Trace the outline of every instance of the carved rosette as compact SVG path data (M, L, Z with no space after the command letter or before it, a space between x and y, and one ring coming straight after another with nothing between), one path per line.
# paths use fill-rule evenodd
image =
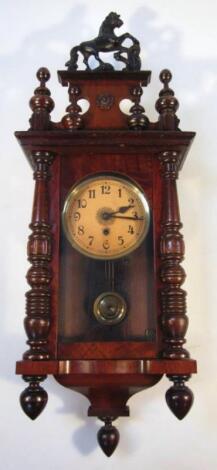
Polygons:
M102 93L98 95L97 95L96 99L96 103L97 107L98 107L102 110L109 110L113 107L115 100L114 96L112 94L108 93Z
M161 292L162 323L164 346L162 353L164 358L177 359L184 359L189 357L189 352L182 347L186 341L184 338L188 325L188 318L186 315L186 293L181 287L185 280L185 272L181 265L184 258L184 243L182 234L179 232L182 227L180 219L176 182L178 175L177 165L178 157L178 153L173 151L168 151L161 154L160 159L162 167L163 185L163 203L162 228L160 245L161 267L160 275L163 286Z
M26 316L24 322L25 329L28 337L27 343L31 348L24 353L23 358L29 360L44 360L49 359L48 344L48 336L50 325L50 305L51 287L50 289L51 275L50 261L51 259L51 227L49 223L49 210L48 189L49 169L54 157L50 152L40 151L33 153L33 158L35 165L34 177L35 181L35 189L32 219L30 226L31 232L27 246L28 256L31 266L27 274L27 279L31 288L26 294Z

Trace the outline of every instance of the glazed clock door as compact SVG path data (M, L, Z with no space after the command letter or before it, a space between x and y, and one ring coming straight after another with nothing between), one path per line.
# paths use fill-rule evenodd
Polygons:
M136 181L123 173L109 171L89 174L68 188L62 200L61 253L61 277L64 281L60 285L60 303L61 317L59 325L60 348L61 354L71 351L75 354L75 343L88 342L110 342L127 341L136 342L147 345L154 344L156 336L156 302L154 290L153 245L153 227L150 188L145 191Z

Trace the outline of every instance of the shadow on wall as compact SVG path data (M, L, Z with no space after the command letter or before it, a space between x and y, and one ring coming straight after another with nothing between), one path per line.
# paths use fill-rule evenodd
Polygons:
M181 101L186 113L191 113L194 121L193 131L201 126L203 120L204 129L209 126L210 132L215 133L214 127L215 123L210 121L210 115L215 113L217 65L216 61L184 58L181 51L181 34L170 25L164 28L155 25L156 13L149 8L143 7L135 11L128 24L123 25L119 34L127 30L140 40L141 47L145 54L144 68L153 70L154 80L158 77L160 70L168 67L175 72L175 79L172 83L172 88L179 89L177 96ZM25 121L24 129L28 127L28 119L31 113L27 105L25 110L25 104L31 96L26 96L26 88L33 91L37 84L31 77L32 71L36 71L40 66L45 65L52 71L64 68L64 63L68 60L70 48L84 40L95 38L97 30L93 30L88 23L88 14L84 5L77 5L67 16L63 22L43 31L35 33L26 38L22 45L11 55L0 57L1 68L4 72L4 83L2 84L1 105L7 109L7 113L13 115L11 125L19 128L22 121L22 115L20 109L24 109ZM83 419L87 401L83 396L65 390L51 380L44 384L48 391L60 396L63 401L63 408L56 411L65 414L74 413ZM84 424L74 432L73 441L82 454L89 454L97 447L95 435L98 427L94 419L84 418ZM6 380L14 380L7 375L12 363L16 360L17 347L22 341L24 350L24 334L20 325L20 334L13 338L5 333L3 337L9 368L5 369ZM149 108L154 108L154 104L161 86L157 80L153 84L149 98L146 90L145 94L144 103L149 116ZM57 94L54 85L48 85L55 100L58 96L59 90L56 79ZM59 121L65 110L61 101L56 107L59 113L58 119ZM205 158L200 164L200 173L206 173L206 168L201 167L206 164ZM16 240L15 231L11 241L12 247ZM159 385L159 396L165 394ZM16 345L13 349L8 350L8 344ZM67 96L65 95L64 106L67 107ZM205 151L205 139L201 143ZM141 393L141 406L143 406L143 396ZM99 27L103 18L98 18ZM18 107L14 116L14 106ZM25 387L21 383L20 391ZM209 101L209 106L203 106ZM11 136L15 128L11 129ZM2 315L7 313L6 308ZM18 90L17 95L13 90ZM124 15L119 11L123 19ZM4 321L3 315L0 321ZM14 98L9 100L10 95ZM156 119L155 114L152 119ZM4 303L6 306L7 298Z

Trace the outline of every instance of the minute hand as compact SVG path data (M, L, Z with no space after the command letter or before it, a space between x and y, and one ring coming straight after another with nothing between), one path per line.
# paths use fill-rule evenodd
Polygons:
M122 216L114 215L110 215L109 219L110 218L115 218L124 219L137 221L138 220L144 220L144 217L138 217Z

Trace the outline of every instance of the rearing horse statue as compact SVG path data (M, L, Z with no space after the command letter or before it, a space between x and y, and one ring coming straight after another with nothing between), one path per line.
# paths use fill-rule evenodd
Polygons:
M75 71L78 67L78 51L83 55L83 61L86 66L86 70L92 70L89 65L88 61L91 55L99 62L99 66L93 70L97 71L108 70L114 70L114 68L111 64L103 62L99 56L99 52L115 52L114 57L116 60L124 62L126 66L124 70L138 71L141 67L141 61L139 56L140 50L139 41L130 34L126 33L118 37L114 32L114 28L119 28L124 24L117 13L111 12L105 19L100 27L99 34L94 40L83 42L79 45L72 48L70 52L70 60L65 64L68 68L69 71ZM122 45L125 39L131 39L132 45L127 48ZM127 54L127 57L120 55L123 53Z

